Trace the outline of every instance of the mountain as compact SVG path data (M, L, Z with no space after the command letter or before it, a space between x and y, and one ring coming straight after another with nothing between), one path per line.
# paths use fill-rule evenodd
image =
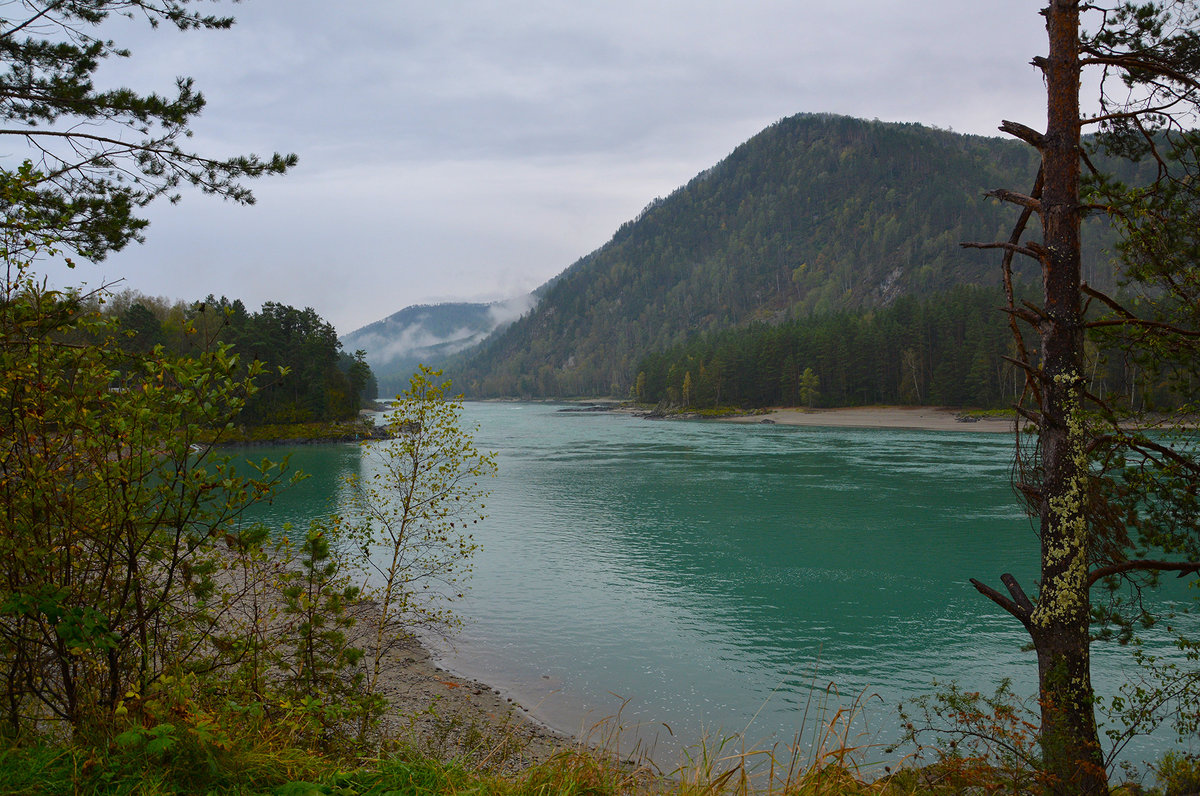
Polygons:
M929 296L959 285L996 286L1000 279L998 253L960 248L960 242L1007 240L1016 211L982 195L986 189L1002 187L1028 191L1038 168L1034 152L1022 143L905 124L882 123L829 115L796 115L775 123L666 198L655 199L636 219L621 226L607 244L576 262L543 289L536 308L448 365L457 386L476 396L629 395L642 355L679 345L693 336L757 321L778 322L844 310L886 306L902 295ZM1101 253L1112 236L1090 234L1084 260L1095 265L1085 277L1104 288L1112 283L1112 265Z
M379 382L379 395L392 396L406 388L410 377L419 364L437 363L484 340L487 336L509 324L532 306L536 300L532 294L505 301L488 303L446 303L434 305L416 305L405 308L386 318L344 335L341 340L345 351L365 350L367 360Z

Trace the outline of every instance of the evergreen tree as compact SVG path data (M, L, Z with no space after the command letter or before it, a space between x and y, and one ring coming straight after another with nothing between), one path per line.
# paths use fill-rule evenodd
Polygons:
M692 374L692 405L704 407L723 402L744 407L810 405L842 406L885 403L933 403L998 407L1012 401L1004 378L1009 367L1003 360L1007 331L987 318L998 319L1005 295L997 290L961 287L929 299L901 298L885 309L814 316L777 325L759 324L696 336L671 349L644 357L637 365L645 402L672 401L670 390L679 374ZM817 386L810 399L801 396L801 379L807 369Z
M151 25L170 24L181 30L222 29L232 25L232 18L196 12L199 0L29 0L4 3L0 15L0 119L7 123L0 132L14 144L21 140L34 154L37 180L21 182L25 205L53 221L57 242L95 260L138 239L147 222L135 213L160 195L177 198L176 190L182 183L249 205L254 197L239 181L268 174L281 174L296 163L295 155L211 157L182 148L206 102L189 78L177 78L172 95L140 94L128 88L98 89L93 82L105 59L129 56L129 51L97 36L98 28L113 15L144 16ZM14 179L16 165L0 171L0 187Z

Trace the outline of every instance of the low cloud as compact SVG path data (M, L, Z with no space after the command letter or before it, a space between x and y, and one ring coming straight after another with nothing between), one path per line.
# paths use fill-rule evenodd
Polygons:
M536 297L528 294L498 302L473 304L453 303L406 308L385 319L346 336L343 341L347 349L366 350L368 360L373 366L384 367L396 361L444 357L454 354L480 342L498 329L512 323L536 305Z
M531 310L537 304L537 298L531 293L503 301L492 303L489 307L488 312L495 324L493 331L497 328L512 323Z
M355 338L354 345L367 351L369 360L374 364L385 365L396 360L410 358L433 349L445 350L446 353L456 353L483 339L490 332L482 332L466 327L459 328L446 335L436 335L419 323L415 325L403 327L397 330L397 336L393 337L386 333L369 333Z

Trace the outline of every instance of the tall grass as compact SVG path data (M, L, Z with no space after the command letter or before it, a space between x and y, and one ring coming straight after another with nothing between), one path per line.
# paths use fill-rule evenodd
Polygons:
M323 794L472 794L504 796L574 794L600 796L627 794L810 794L862 793L878 789L859 775L852 761L862 748L851 743L851 709L838 708L825 728L814 729L811 737L820 747L801 753L810 740L800 736L784 751L747 749L742 735L732 735L688 749L680 766L665 772L647 756L651 749L631 734L619 714L593 724L583 740L570 744L546 761L513 771L505 766L521 742L512 727L488 736L486 729L468 728L469 748L462 745L463 727L446 733L446 750L399 741L388 752L373 759L335 757L288 744L287 717L269 722L247 720L245 711L220 715L220 731L200 733L185 720L141 729L122 738L8 748L0 757L0 794L209 794L295 796Z
M617 713L593 724L581 737L540 763L513 768L523 743L518 726L465 726L445 718L446 731L430 739L398 738L370 757L360 751L343 757L298 743L288 726L303 717L274 714L269 721L246 709L206 709L204 724L196 720L200 710L107 739L78 737L69 743L39 743L0 750L0 794L134 794L149 796L198 793L219 796L419 796L438 794L485 796L702 796L893 796L1018 793L1038 794L1041 789L1034 778L1005 779L1004 769L958 765L947 757L917 768L917 758L885 759L887 752L866 727L868 693L845 704L834 687L814 688L799 718L801 728L791 742L758 749L747 741L749 730L706 738L683 751L678 764L668 768L651 759L655 749ZM1181 793L1200 778L1195 758L1176 755L1162 771L1162 791Z

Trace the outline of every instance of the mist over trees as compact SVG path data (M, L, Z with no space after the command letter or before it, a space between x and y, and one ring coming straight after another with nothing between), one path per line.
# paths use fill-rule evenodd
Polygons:
M476 345L498 329L510 323L536 303L536 296L528 295L502 302L482 303L444 303L433 305L414 305L344 335L341 340L348 349L363 349L370 364L379 381L381 395L394 396L408 388L411 376L418 372L421 363L439 362Z

